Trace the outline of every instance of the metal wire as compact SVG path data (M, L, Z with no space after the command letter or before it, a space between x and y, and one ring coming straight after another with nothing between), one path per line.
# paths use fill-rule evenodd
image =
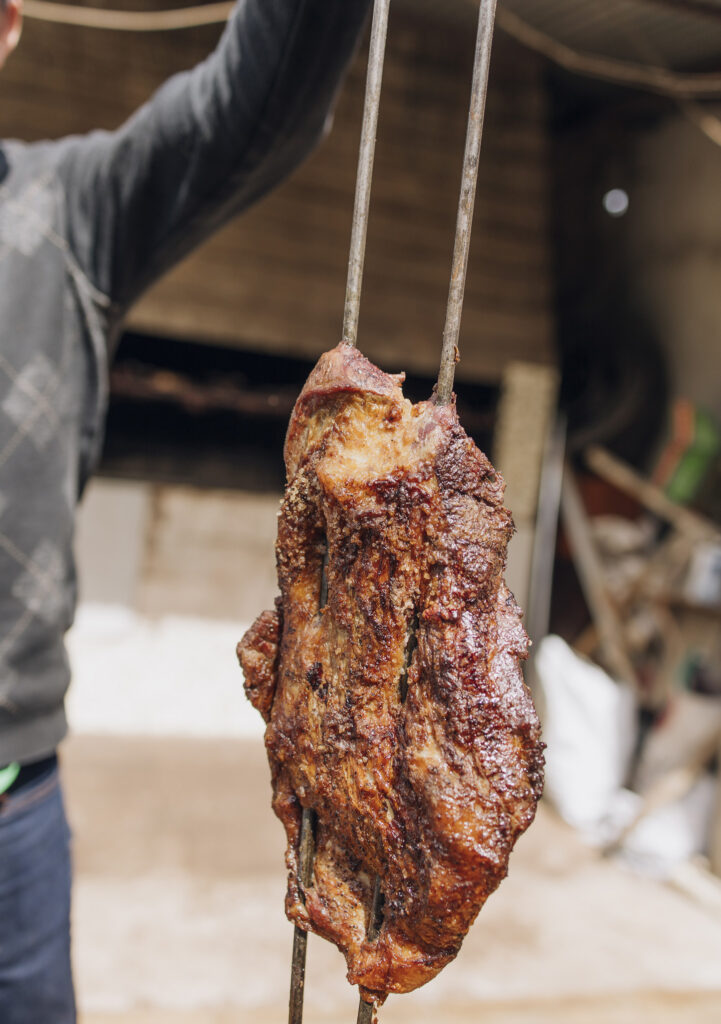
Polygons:
M154 32L180 30L224 22L227 20L234 6L233 2L219 2L178 9L151 11L131 11L82 6L73 4L50 2L46 0L27 0L22 11L26 17L42 21L85 28L129 32Z
M307 932L297 926L294 931L289 1008L289 1024L302 1024L307 944ZM299 849L299 875L302 893L311 885L312 872L315 849L315 839L314 835L315 817L313 810L303 809Z
M378 938L383 919L383 910L384 898L381 888L380 876L376 876L368 926L366 935L369 941L374 941ZM359 1003L357 1019L357 1024L372 1024L375 1007L375 1002L368 1003L359 997Z
M475 54L471 102L467 130L461 190L457 218L452 268L436 397L438 404L447 404L452 398L455 365L458 360L458 345L476 188L495 15L496 0L481 0Z
M357 175L342 334L343 341L356 347L360 304L375 147L382 81L390 0L375 0L374 9ZM376 877L367 935L370 940L376 938L380 927L383 898L380 887L380 879ZM368 1003L360 998L356 1024L371 1024L376 1003Z
M356 346L370 198L376 136L384 60L390 0L375 0L372 27L357 177L343 323L342 340L351 345Z

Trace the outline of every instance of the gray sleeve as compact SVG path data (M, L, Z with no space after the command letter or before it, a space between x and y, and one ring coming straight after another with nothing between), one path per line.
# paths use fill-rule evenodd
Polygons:
M244 209L286 177L305 157L321 136L346 67L359 38L371 0L239 0L215 52L193 70L173 77L128 122L115 132L96 132L67 141L60 170L67 202L68 243L83 271L100 291L110 298L118 315L122 315L144 289L231 216Z

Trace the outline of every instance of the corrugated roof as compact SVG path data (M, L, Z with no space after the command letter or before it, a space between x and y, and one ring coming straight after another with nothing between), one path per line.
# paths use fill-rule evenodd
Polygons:
M596 55L633 64L652 65L680 71L721 71L721 0L499 0L499 27L504 28L502 14L504 10L518 17L527 25L580 53ZM406 4L456 20L463 19L470 24L476 21L479 0L405 0Z
M721 0L499 0L499 5L517 15L530 25L574 49L632 62L649 63L676 69L721 68Z

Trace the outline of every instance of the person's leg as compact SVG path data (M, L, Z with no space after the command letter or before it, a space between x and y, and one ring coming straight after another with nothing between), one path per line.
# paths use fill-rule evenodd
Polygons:
M70 888L71 884L70 837L60 789L58 769L54 768L0 799L0 1023L5 1024L75 1024L76 1019L70 957Z

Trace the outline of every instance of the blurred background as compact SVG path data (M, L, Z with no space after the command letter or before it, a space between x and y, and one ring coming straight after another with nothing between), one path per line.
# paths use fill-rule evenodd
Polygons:
M516 526L507 573L535 645L527 674L542 712L548 749L548 790L537 821L512 857L509 877L485 907L457 960L424 990L387 1002L382 1021L609 1022L718 1021L721 1013L721 149L721 2L712 0L500 0L456 384L461 422L504 474ZM264 1024L285 1019L292 929L283 916L283 833L272 813L260 718L245 701L233 647L257 613L274 601L274 523L284 481L282 442L291 407L316 357L339 341L365 72L364 50L344 85L331 134L291 182L226 229L153 289L132 313L112 371L110 416L102 465L85 498L77 540L83 599L69 640L74 668L64 762L77 874L74 927L76 975L84 1024ZM428 397L436 373L445 311L478 5L470 0L398 0L392 5L358 345L388 372L407 371L409 398ZM24 42L0 77L0 136L35 139L116 126L170 75L201 60L216 44L220 25L177 32L117 32L48 23L29 2ZM356 1000L336 951L311 937L306 1002L308 1023L354 1019ZM143 12L169 6L149 0L92 4Z

